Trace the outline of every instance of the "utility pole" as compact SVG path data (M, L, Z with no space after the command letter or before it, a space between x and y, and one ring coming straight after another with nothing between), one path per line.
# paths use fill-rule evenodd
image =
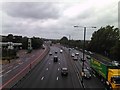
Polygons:
M82 73L81 71L82 77L81 82L83 86L84 90L85 89L83 83L84 83L83 80L84 71L84 67L85 55L85 42L86 32L86 28L88 27L78 26L73 26L76 27L80 27L84 28L84 38L83 49L83 53L82 66ZM92 28L97 28L95 27L89 27Z

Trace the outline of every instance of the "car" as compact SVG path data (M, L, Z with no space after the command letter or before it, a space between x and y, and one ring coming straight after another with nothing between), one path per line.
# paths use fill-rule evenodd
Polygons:
M91 55L94 54L90 51L87 52Z
M71 57L74 57L76 55L73 53L72 52Z
M54 62L58 62L58 56L54 56L53 60Z
M74 54L77 56L80 54L78 52Z
M78 57L76 56L74 56L73 60L76 61L78 60Z
M120 65L119 64L119 62L117 61L112 61L112 64L116 66Z
M84 51L87 53L87 50Z
M51 51L49 54L50 55L52 55Z
M61 49L60 52L61 53L64 51Z
M88 54L86 57L87 59L91 59L91 58Z
M55 54L57 54L57 51L55 51Z
M84 69L83 76L84 77L87 79L90 79L91 78L91 74L88 69Z
M61 68L61 75L64 76L68 76L68 70L65 66L64 68Z

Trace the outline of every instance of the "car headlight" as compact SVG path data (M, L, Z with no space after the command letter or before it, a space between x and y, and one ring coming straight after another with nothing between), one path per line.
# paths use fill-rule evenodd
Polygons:
M106 84L109 85L109 83L110 82L106 81Z

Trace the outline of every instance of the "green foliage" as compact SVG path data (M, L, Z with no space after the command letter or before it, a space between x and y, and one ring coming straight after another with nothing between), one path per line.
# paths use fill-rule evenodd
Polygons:
M33 49L36 49L41 48L42 44L43 44L43 40L39 39L41 38L33 37L32 40L32 45Z
M68 38L64 36L64 37L61 38L60 41L61 44L66 45L68 44Z
M117 42L116 42L115 46L111 48L110 53L111 54L113 59L116 60L120 60L120 40Z
M27 49L28 47L28 38L27 37L23 37L22 40L22 47L23 49Z
M118 43L119 37L119 29L118 28L114 28L114 26L109 26L109 25L105 27L102 27L97 31L94 32L92 36L90 44L88 45L88 49L95 52L100 53L105 55L110 56L110 51L111 53L112 54L113 54L115 47L114 47L116 43L117 41Z
M12 59L16 57L16 50L4 49L2 49L2 57L5 58L6 56L6 59Z
M68 40L68 38L67 37L63 37L60 39L60 43L65 46L69 47L73 47L76 48L74 47L82 48L83 46L83 42L80 40Z

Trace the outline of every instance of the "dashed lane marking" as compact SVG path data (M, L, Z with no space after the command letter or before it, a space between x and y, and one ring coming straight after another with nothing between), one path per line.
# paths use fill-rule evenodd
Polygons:
M58 72L60 70L58 67Z
M48 68L45 69L48 70Z
M94 73L93 75L95 77L96 77Z
M45 78L43 77L40 79L43 80Z
M59 64L60 64L60 63L59 62Z
M58 78L58 76L56 80L60 79Z
M5 71L3 70L1 71L0 72L1 73Z
M15 69L20 65L18 65L13 68L14 69Z
M20 65L24 63L22 62L20 63L18 64Z
M10 70L6 72L6 74L12 71L13 70Z

